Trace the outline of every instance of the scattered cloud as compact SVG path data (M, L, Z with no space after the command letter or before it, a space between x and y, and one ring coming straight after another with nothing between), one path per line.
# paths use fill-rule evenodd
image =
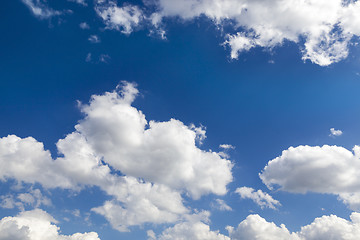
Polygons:
M108 29L115 29L120 31L125 34L130 34L133 30L135 28L143 21L144 15L142 11L139 7L129 4L125 4L121 7L117 6L116 2L110 1L98 0L95 9L97 13L102 19Z
M82 29L90 29L90 26L87 24L89 23L83 22L79 24L79 27Z
M330 135L328 136L335 137L340 136L344 133L340 130L335 130L334 128L330 128Z
M91 62L92 60L92 54L90 53L89 52L86 56L85 61L87 62Z
M109 63L107 62L112 58L107 54L100 54L99 58L99 62L105 63Z
M248 187L240 187L242 188L237 188L235 192L240 195L241 198L244 199L250 199L263 209L265 207L271 208L272 209L276 209L276 206L280 206L281 205L279 201L274 199L267 193L265 193L261 190L259 190L255 191L255 189Z
M83 6L87 6L87 4L85 0L69 0L67 1L74 2Z
M218 145L220 146L218 147L226 150L231 149L235 149L235 147L229 144L220 144L222 145Z
M61 15L62 13L63 12L59 11L53 9L49 7L46 0L22 0L22 1L31 11L34 15L40 19L48 19L52 17Z
M325 145L321 147L317 146L313 147L309 146L304 146L292 147L282 152L282 155L270 161L260 174L262 181L271 189L275 186L279 186L280 190L295 193L302 193L311 192L333 194L338 195L341 200L354 210L358 210L360 206L360 185L358 181L360 170L360 146L355 146L352 152L342 147Z
M0 240L46 240L50 239L55 240L61 240L65 239L72 240L100 240L97 233L93 232L85 233L76 233L70 236L67 236L59 234L59 228L55 225L57 222L54 218L44 211L39 209L34 209L36 210L21 212L17 217L5 217L0 220Z
M232 211L232 208L228 205L227 205L225 201L221 199L215 199L215 200L211 205L212 207L221 211Z
M100 38L96 35L92 35L87 39L92 43L100 43L101 42Z

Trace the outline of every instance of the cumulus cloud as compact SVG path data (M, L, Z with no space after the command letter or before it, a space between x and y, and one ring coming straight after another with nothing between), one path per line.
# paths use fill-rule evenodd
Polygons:
M205 211L198 214L188 216L187 220L183 222L177 224L172 227L166 229L156 238L153 231L149 231L148 234L149 240L183 240L187 239L198 240L230 240L230 238L222 234L217 231L212 231L207 223L210 213Z
M36 209L31 211L21 212L18 216L14 217L5 217L0 220L0 240L62 240L66 239L71 240L100 240L97 233L93 232L85 233L76 233L70 236L67 236L59 234L59 228L55 225L57 222L54 218L44 211L39 209Z
M274 222L268 222L258 215L249 215L245 220L240 223L236 229L232 227L227 227L231 239L236 240L251 240L255 239L262 240L269 240L273 239L282 240L334 240L342 239L353 240L357 240L360 233L360 213L352 213L350 217L351 221L333 215L316 218L311 224L301 227L300 232L289 232L285 225L281 224L279 228Z
M329 136L335 137L340 136L344 133L340 130L335 130L334 128L330 128L330 135Z
M342 147L325 145L321 147L317 146L313 147L309 146L292 147L282 152L282 155L268 162L267 166L263 170L260 176L262 180L270 189L275 186L279 186L281 190L296 193L301 193L312 192L333 194L337 195L354 210L359 209L360 198L360 185L358 180L360 172L360 146L355 146L352 152Z
M83 6L87 6L87 4L85 0L69 0L67 1L74 2Z
M49 151L45 150L43 144L31 137L22 138L12 135L0 138L0 180L14 179L19 182L32 183L39 183L45 188L59 188L79 191L86 186L97 186L113 198L92 210L106 217L113 227L120 231L128 231L128 226L139 225L147 222L160 223L175 222L190 211L183 204L182 194L188 195L195 199L210 193L222 195L227 192L227 184L232 181L232 163L215 152L200 150L196 144L198 131L192 127L184 125L181 121L173 119L166 122L147 121L143 113L131 105L138 93L135 85L125 82L117 90L100 95L93 95L89 104L80 104L80 109L86 116L75 126L76 131L59 140L56 145L60 156L55 159L52 158Z
M107 29L115 29L120 31L125 34L130 34L133 30L136 27L143 21L144 15L141 9L137 6L132 5L128 4L125 4L121 7L117 6L117 3L113 1L98 0L95 9L97 13L102 19L106 25Z
M259 190L255 191L255 189L248 187L240 187L242 188L237 188L235 192L240 195L241 198L244 199L250 199L253 201L263 209L265 207L271 208L272 209L276 209L276 206L280 206L281 205L279 201L274 199L267 193L265 193L261 190Z
M62 14L62 12L55 10L49 7L46 0L22 0L22 1L31 11L34 15L35 16L41 19L47 19L52 17L57 16Z

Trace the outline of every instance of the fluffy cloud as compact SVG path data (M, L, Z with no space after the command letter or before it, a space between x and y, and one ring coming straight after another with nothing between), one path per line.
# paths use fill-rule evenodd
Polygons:
M344 133L340 130L336 130L333 128L331 128L330 131L330 135L329 136L335 137L340 136Z
M360 146L355 146L352 152L342 147L325 145L321 147L301 146L295 148L292 147L282 152L282 155L270 161L259 176L270 189L274 186L279 186L281 190L296 193L305 193L309 191L313 192L335 194L346 203L354 210L358 209L360 201L360 184L358 180L360 176Z
M41 19L47 19L52 17L55 16L57 16L63 14L59 11L54 10L48 6L46 0L22 0L22 1L31 11L35 16Z
M2 201L0 204L0 207L5 208L11 209L16 207L23 211L24 211L25 207L29 207L36 208L40 207L42 205L48 206L52 205L51 200L43 195L39 189L30 189L29 191L24 193L19 193L15 198L12 194L6 195L1 197Z
M235 192L239 194L242 199L250 199L252 200L258 205L262 208L267 207L272 209L276 209L276 206L280 206L281 205L279 201L274 199L267 193L265 193L261 190L259 190L255 191L255 189L247 187L240 187L242 188L237 188Z
M54 218L44 211L37 209L31 211L21 212L18 216L14 217L5 217L0 220L0 240L66 240L100 240L97 233L93 232L87 233L76 233L70 236L60 235L58 230L60 229L53 223L58 223Z
M267 221L258 215L249 215L245 220L240 223L236 229L232 227L227 227L231 239L236 240L251 240L255 239L264 240L270 240L274 239L281 240L330 240L336 240L340 239L357 240L360 233L360 213L352 213L350 217L351 221L346 220L333 215L316 218L311 224L301 227L301 231L291 233L283 224L279 227L275 224Z
M184 240L188 239L197 240L230 240L230 238L224 235L219 233L219 231L211 231L209 225L207 225L209 214L210 213L205 211L200 213L188 216L186 221L179 223L172 227L166 229L156 238L155 234L151 231L148 232L149 240L155 240L153 239L162 240Z
M43 144L31 137L23 138L11 135L0 139L0 180L16 179L18 182L39 183L45 188L59 188L79 191L86 186L97 186L113 198L92 210L108 219L112 226L120 231L128 231L128 226L139 225L147 222L158 223L164 223L175 222L190 211L183 204L182 194L186 194L196 199L205 194L213 193L220 195L227 193L226 185L233 180L231 172L232 164L229 160L222 158L218 153L199 149L196 144L197 139L204 137L205 132L174 119L164 122L146 121L144 113L131 106L138 92L134 85L124 82L123 86L112 92L92 96L90 103L79 106L86 117L75 126L76 130L57 142L59 157L53 160L49 151L45 150ZM121 174L115 174L117 169Z
M174 189L186 190L194 199L198 199L201 195L211 193L222 195L227 192L226 185L232 181L231 167L233 163L223 158L216 152L203 151L196 146L197 132L178 120L172 119L166 122L147 121L143 113L130 105L139 91L130 84L126 84L120 93L114 92L109 92L103 95L93 96L89 105L83 105L82 110L86 116L76 127L77 131L86 137L87 141L96 152L108 163L116 169L129 176L140 177L146 180L166 185Z
M101 42L100 38L96 35L91 35L88 39L89 42L94 43L100 43Z
M225 201L221 199L215 199L214 203L212 203L212 207L221 211L232 211L232 208L228 205L227 205Z
M125 34L129 34L134 30L132 29L136 27L140 24L144 17L142 10L139 7L127 4L121 7L117 6L116 2L110 1L98 0L95 9L97 13L102 19L106 25L110 29L115 29L120 31Z

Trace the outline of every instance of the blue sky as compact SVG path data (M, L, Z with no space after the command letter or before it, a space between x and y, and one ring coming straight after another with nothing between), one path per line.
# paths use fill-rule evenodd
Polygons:
M50 239L92 240L131 239L356 239L360 232L360 187L358 183L360 168L359 126L360 52L358 45L360 33L360 1L318 1L178 0L129 1L87 0L17 0L2 2L0 29L0 112L0 240L17 239L41 240Z

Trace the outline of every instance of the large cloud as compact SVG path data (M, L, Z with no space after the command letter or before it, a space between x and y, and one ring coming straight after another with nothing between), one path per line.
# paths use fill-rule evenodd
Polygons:
M356 1L329 0L312 0L308 1L300 0L222 0L165 0L145 1L144 11L137 6L128 5L118 6L115 1L98 0L97 11L108 27L118 29L126 33L130 33L136 25L150 23L159 29L164 23L164 19L177 17L187 21L203 16L213 20L217 26L222 27L230 25L236 33L227 33L225 42L231 49L231 58L237 58L239 53L257 47L273 48L279 46L288 41L300 44L304 60L308 59L317 64L324 66L337 62L347 57L348 53L348 46L352 37L360 35L360 17L357 13L360 9L360 2Z
M352 152L342 147L325 145L321 147L301 146L295 148L292 147L282 152L282 155L270 161L259 176L270 189L274 186L279 186L281 190L296 193L305 193L309 191L320 193L336 194L355 211L360 205L360 184L358 180L360 176L360 146L355 146Z
M186 194L196 199L205 194L213 193L221 196L227 192L226 185L232 181L231 167L232 163L215 152L205 151L198 148L196 141L204 138L205 130L185 125L181 122L173 119L167 122L158 122L152 121L148 124L143 113L131 106L138 92L134 85L124 82L122 87L112 92L108 92L102 95L94 95L88 105L81 105L81 109L86 117L75 126L76 131L67 135L64 139L59 140L56 146L60 155L57 159L52 158L49 151L45 150L43 144L31 137L23 138L11 135L0 139L0 178L3 182L9 179L14 179L20 182L32 183L39 183L45 188L59 188L79 191L85 186L97 186L113 198L102 206L92 209L98 213L104 215L114 227L120 231L128 231L128 226L139 225L147 222L156 223L167 223L177 221L190 211L183 204L182 194Z
M36 209L31 211L21 212L18 216L14 217L5 217L0 220L0 240L100 240L97 233L93 232L87 233L76 233L70 236L67 236L59 234L59 228L53 224L58 222L54 218L44 211L39 209Z
M352 213L350 217L351 221L349 221L334 215L318 217L311 224L301 227L301 231L291 233L283 224L279 227L275 224L267 221L258 215L249 215L245 220L240 223L236 229L232 227L227 227L231 239L236 240L295 240L339 240L337 239L355 240L359 238L360 230L360 213Z

